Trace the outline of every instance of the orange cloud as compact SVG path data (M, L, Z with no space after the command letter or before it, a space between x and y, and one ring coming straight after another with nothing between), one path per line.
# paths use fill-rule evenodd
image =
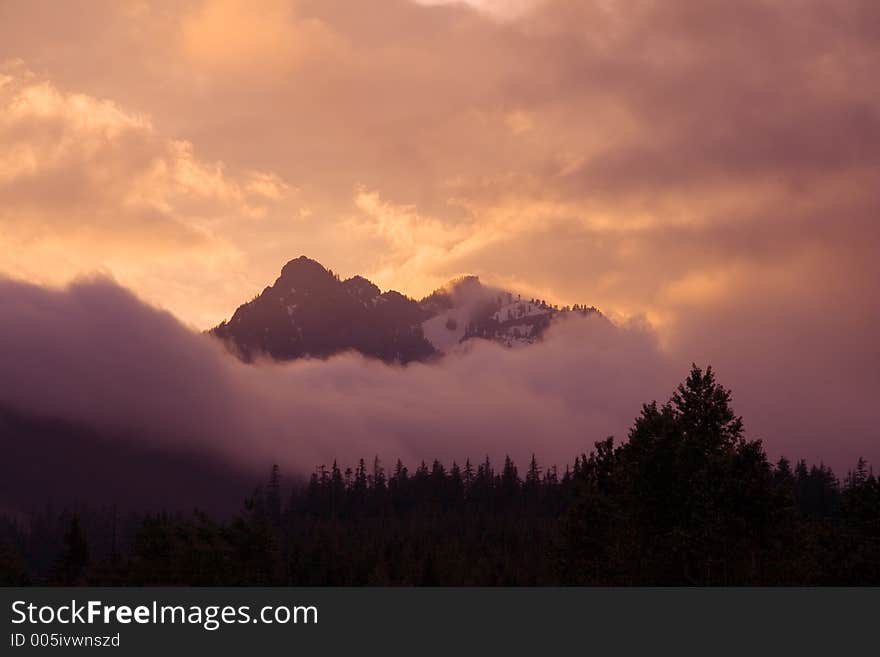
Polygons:
M236 262L240 257L236 247L222 232L223 223L264 215L269 205L284 199L289 188L276 174L247 171L230 177L221 163L200 161L190 143L160 136L148 115L129 112L115 103L83 94L67 93L25 71L4 75L0 93L0 246L8 256L0 264L0 272L56 285L78 275L98 270L110 272L125 283L140 288L158 302L183 309L191 305L168 290L153 288L159 270L178 277L202 267L213 269Z
M38 282L59 282L86 271L103 270L202 329L214 324L276 276L280 264L304 252L344 274L371 274L382 285L418 295L458 274L469 273L559 302L595 304L616 317L645 316L659 326L665 346L689 359L725 364L750 389L766 392L794 378L810 383L788 399L785 430L798 431L798 408L821 408L832 380L854 430L869 426L860 408L877 393L876 305L872 285L879 278L880 102L880 5L874 1L770 3L763 0L632 2L545 0L507 11L507 3L443 3L438 7L400 0L351 0L244 3L3 0L0 59L19 61L0 70L0 271ZM816 444L836 427L805 420ZM761 414L762 394L748 401Z
M53 189L49 198L30 197L31 211L49 215L52 204L76 209L72 193L84 189L82 231L115 211L118 223L104 238L146 271L144 242L170 260L182 244L217 243L233 250L239 261L225 298L198 315L218 319L230 311L226 298L251 296L291 255L306 252L343 272L375 274L384 284L417 294L452 275L470 272L551 295L555 301L595 303L624 315L647 314L673 326L674 300L687 297L708 308L714 296L697 284L722 272L758 272L774 266L796 269L798 285L816 288L805 252L859 266L862 281L877 273L864 254L877 246L878 95L873 64L880 59L873 3L857 1L840 6L809 0L798 10L747 0L734 8L723 2L618 3L551 0L514 6L480 2L427 7L401 1L265 2L258 11L243 2L123 3L97 1L78 8L8 0L0 33L0 57L20 58L72 95L113 101L87 111L109 136L115 110L123 130L107 142L69 132L74 154L85 143L112 167L79 160L90 173L35 179L30 188ZM212 267L193 273L192 290L213 291L229 274L229 259L217 257ZM7 139L5 169L37 166L32 143ZM17 207L18 227L34 241L46 224ZM40 161L51 161L53 145L45 145ZM718 286L716 294L732 300L729 287ZM126 125L147 116L150 128Z
M294 68L310 58L325 56L339 45L339 40L321 20L310 18L301 18L296 15L293 3L283 0L265 0L256 7L253 3L242 0L211 0L202 3L181 18L181 45L184 53L196 67L216 72L255 76L276 75Z

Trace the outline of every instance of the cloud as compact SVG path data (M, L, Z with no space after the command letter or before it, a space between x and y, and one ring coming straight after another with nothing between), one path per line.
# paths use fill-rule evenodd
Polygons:
M544 0L413 0L418 3L426 6L449 5L469 5L478 10L483 11L497 18L504 19L513 19L532 9L540 4Z
M51 290L9 281L0 284L0 403L17 411L79 422L124 441L141 442L168 451L198 450L255 473L276 461L289 471L307 473L316 465L377 455L389 462L399 457L406 461L499 458L508 453L523 462L535 450L547 462L565 463L608 433L622 433L644 400L670 386L669 375L649 331L614 329L603 321L574 319L556 326L547 341L530 349L511 350L481 341L467 346L439 363L393 367L349 353L327 360L249 366L233 358L212 338L189 331L170 315L150 307L108 280L81 281L65 290Z
M862 409L878 386L869 369L876 365L874 281L879 280L880 88L875 81L880 52L880 7L872 1L782 3L670 0L664 3L549 0L532 3L448 3L429 7L403 0L307 0L267 4L262 14L241 4L5 1L0 27L0 57L24 62L0 73L0 215L4 271L31 281L61 283L90 270L106 271L149 301L171 309L184 321L206 329L260 290L292 255L306 253L345 275L360 273L415 296L465 272L554 302L595 304L616 317L647 317L665 354L682 367L692 360L718 363L761 435L805 446L804 456L845 460L871 429ZM777 421L760 395L780 395L792 379ZM823 410L823 421L798 415L797 407Z
M392 287L417 294L453 275L470 272L532 288L562 303L577 299L625 314L669 315L662 298L668 289L727 269L762 268L771 260L796 266L819 241L841 258L878 238L871 221L878 203L878 89L873 80L879 54L876 3L805 1L795 8L747 0L732 10L728 3L563 1L446 3L428 7L404 0L268 3L257 13L243 3L90 3L47 10L36 3L10 1L0 33L0 56L20 58L62 87L92 98L110 98L128 114L149 116L157 132L187 140L200 163L227 162L224 174L246 192L270 188L240 178L252 170L275 176L288 186L288 197L254 196L245 208L231 202L222 224L210 223L211 236L234 246L240 260L226 296L207 295L230 270L229 260L216 259L193 274L192 291L213 301L189 306L180 300L172 307L203 327L221 320L238 300L254 294L292 254L306 252L347 274L372 273ZM410 239L391 243L377 231L349 230L353 215L368 229L377 212L364 212L361 189L378 197L385 209L421 218ZM169 282L123 279L154 301L174 286ZM107 240L133 241L122 223ZM63 184L43 204L65 197ZM810 287L811 270L799 274ZM120 264L105 267L119 277Z
M147 115L130 112L113 102L82 94L66 92L13 63L0 86L0 217L0 247L9 255L0 266L4 273L46 283L62 283L83 271L108 270L130 285L141 286L160 270L214 268L219 263L229 265L239 258L238 249L221 228L226 221L256 221L289 193L289 186L274 173L257 171L229 173L221 162L207 162L197 157L192 143L162 136ZM153 296L172 306L176 306L172 293Z
M201 3L181 18L181 48L184 54L197 67L213 73L254 76L275 75L288 72L310 58L326 58L343 45L321 20L310 18L299 19L295 14L293 3L280 0L264 1L256 12L252 4L239 0L214 0Z
M565 464L608 434L623 438L644 401L666 399L690 367L685 353L715 363L721 382L733 388L735 408L744 415L749 436L763 438L771 456L823 460L842 472L860 455L879 462L871 409L878 390L877 353L857 354L838 331L848 320L830 315L822 325L804 327L804 313L773 318L773 309L754 304L750 316L718 313L716 322L686 336L687 349L661 350L656 334L643 324L618 327L594 318L575 318L555 324L542 343L513 351L482 340L470 343L436 363L393 367L349 353L329 359L247 365L233 358L215 340L184 327L169 314L149 306L110 281L97 278L57 291L9 281L0 282L0 404L17 412L75 422L111 438L109 452L138 449L165 454L195 454L256 478L277 461L287 473L307 474L317 465L379 456L388 466L399 457L411 465L423 460L501 459L506 453L522 464L534 451L544 464ZM777 352L778 332L785 335L791 349ZM717 361L719 340L728 344ZM874 325L863 318L866 333Z

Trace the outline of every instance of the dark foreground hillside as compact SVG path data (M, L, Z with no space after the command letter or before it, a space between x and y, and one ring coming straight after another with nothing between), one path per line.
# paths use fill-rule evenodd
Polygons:
M744 439L741 420L731 410L729 392L715 382L712 370L695 369L666 404L646 404L622 445L607 438L564 470L541 467L535 459L521 470L508 459L497 469L488 460L459 464L423 463L411 471L399 461L387 470L376 460L351 468L321 467L306 481L287 486L276 467L233 520L218 520L207 515L135 514L116 509L72 508L0 520L0 584L177 585L548 585L552 584L621 585L847 585L880 584L880 482L861 460L841 484L827 467L782 460L771 466L759 442Z

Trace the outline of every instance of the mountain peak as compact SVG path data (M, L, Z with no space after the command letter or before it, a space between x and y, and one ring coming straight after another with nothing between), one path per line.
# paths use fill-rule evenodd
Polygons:
M466 295L475 291L484 290L484 286L477 275L464 275L453 279L446 283L442 289L454 295Z
M318 262L303 255L292 260L285 264L281 271L281 280L288 280L294 278L322 276L329 276L330 272L322 265Z
M227 342L239 356L248 361L263 354L279 360L307 357L325 357L350 349L389 362L404 363L413 360L426 360L436 352L423 335L421 325L427 313L413 300L394 292L381 293L378 287L362 276L354 276L344 281L316 261L302 255L284 265L276 282L256 298L238 308L230 320L212 329L211 333Z
M345 290L352 296L363 302L368 302L381 295L381 291L377 286L367 279L359 275L354 276L345 280L342 284Z
M476 275L459 276L418 302L393 290L383 292L367 278L356 275L343 280L319 263L303 255L286 263L277 281L256 298L240 306L229 320L210 330L213 335L227 342L239 356L246 360L265 355L280 360L308 357L326 357L349 349L392 363L429 360L469 339L480 338L511 346L527 345L539 340L556 315L571 312L586 314L598 311L581 306L557 308L537 299L527 300L510 292L483 284Z

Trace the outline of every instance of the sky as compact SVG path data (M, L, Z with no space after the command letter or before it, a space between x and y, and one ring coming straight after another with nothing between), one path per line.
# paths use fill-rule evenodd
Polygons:
M463 3L399 0L229 0L172 2L0 0L0 274L21 283L58 288L84 276L107 276L151 306L167 310L188 328L207 329L272 282L286 261L304 253L344 276L359 274L417 298L462 273L553 302L595 304L618 322L643 322L654 333L657 349L683 377L689 362L714 363L758 434L782 436L808 456L878 451L872 411L880 388L877 294L880 198L880 6L871 0L722 1L504 0Z

